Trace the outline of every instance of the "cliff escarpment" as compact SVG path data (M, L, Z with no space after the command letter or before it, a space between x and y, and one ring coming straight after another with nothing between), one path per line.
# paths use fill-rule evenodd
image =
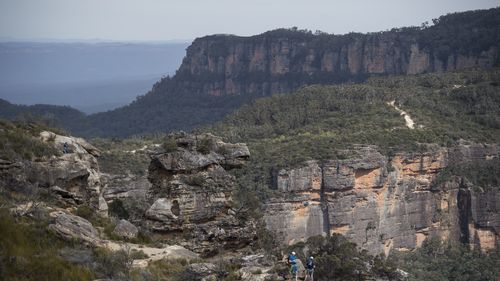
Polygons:
M384 32L365 34L354 33L343 35L334 35L289 29L280 29L249 37L241 37L229 35L215 35L196 39L189 48L181 66L174 79L194 83L194 93L214 95L234 95L249 94L266 95L290 92L303 85L333 83L349 81L360 81L371 75L412 74L449 71L473 67L491 67L499 64L499 48L498 33L499 29L498 8L486 11L447 15L435 20L433 26L395 29Z
M348 152L351 156L343 160L310 161L305 163L303 167L289 170L283 169L278 173L275 188L280 192L286 194L285 199L276 199L267 204L264 218L268 229L277 235L281 241L287 244L295 243L316 235L330 235L336 233L344 235L363 248L373 253L384 253L388 255L391 250L408 251L420 247L425 240L432 237L437 237L443 241L468 244L486 251L493 251L499 246L500 238L498 201L499 197L498 187L479 186L463 175L445 175L451 166L485 163L498 167L499 147L495 145L486 145L464 144L454 148L430 147L428 151L414 154L399 153L391 157L382 156L376 148L367 146L358 147Z
M264 98L231 114L226 120L212 127L212 130L234 142L245 141L252 152L252 162L237 175L241 186L260 191L265 207L263 213L267 227L278 240L288 245L319 235L342 234L361 247L373 253L388 253L392 250L409 251L418 248L431 238L437 238L443 241L467 244L485 250L498 249L499 233L498 200L500 167L498 146L500 138L498 122L500 97L496 71L471 70L459 72L371 79L363 84L305 87L295 93Z
M59 118L64 127L84 136L123 136L161 131L187 130L220 120L242 105L258 98L276 93L290 93L304 85L365 81L369 76L400 75L451 71L474 67L479 68L491 68L499 65L500 19L500 8L445 15L437 19L432 26L398 28L388 31L367 34L355 33L335 35L290 29L280 29L249 37L242 37L230 35L213 35L196 39L188 49L181 65L174 76L164 78L154 85L150 92L138 98L129 105L112 111L94 114L85 118Z

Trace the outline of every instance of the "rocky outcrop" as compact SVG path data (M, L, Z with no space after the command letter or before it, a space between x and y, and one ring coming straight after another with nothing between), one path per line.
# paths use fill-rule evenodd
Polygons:
M74 240L79 240L90 245L96 246L101 244L102 242L99 236L99 232L94 228L90 222L78 216L73 215L65 213L58 212L50 215L55 216L55 223L50 225L49 224L49 229L53 231L58 235L64 239L69 241Z
M128 221L123 219L121 220L120 220L116 226L113 231L113 234L123 238L133 239L137 237L139 232L138 228Z
M62 152L65 144L66 144L68 149L68 153L89 154L95 157L99 157L101 153L99 150L85 140L85 139L74 137L59 135L52 132L46 131L40 132L40 138L43 142L47 143L51 143Z
M250 155L247 146L243 144L229 144L210 134L196 135L181 134L171 135L169 141L174 143L173 147L169 147L169 152L164 148L160 148L151 155L152 159L149 169L149 179L152 184L149 195L152 204L146 213L151 229L165 233L184 233L175 236L183 245L195 251L207 254L225 248L238 247L250 243L254 234L253 224L239 221L235 216L235 212L232 208L232 193L236 190L235 178L225 170L242 166Z
M458 176L438 182L436 178L443 169L452 164L470 161L492 161L500 156L500 147L496 145L469 145L463 144L451 149L430 146L426 153L401 153L389 158L379 153L375 147L363 146L342 153L347 159L325 161L321 163L313 161L305 163L304 167L280 171L277 178L277 189L287 194L286 199L276 199L266 204L266 214L264 218L268 229L275 233L284 243L289 244L304 240L311 236L338 233L343 234L363 248L375 253L388 252L392 249L407 251L420 246L428 237L439 237L443 240L468 243L484 250L491 250L499 245L500 239L498 226L500 222L498 206L500 192L496 189L486 191L468 184Z
M141 244L133 244L133 243L105 240L103 242L103 246L110 250L115 251L135 252L139 252L144 254L144 256L133 260L132 266L142 268L147 267L150 262L162 260L176 260L183 259L189 261L195 259L199 259L199 255L181 246L177 245L159 245L159 247L151 247Z
M135 200L145 200L151 185L146 176L142 176L129 174L123 175L116 175L106 174L102 173L101 180L103 186L102 191L102 195L106 202L110 202L117 199L131 198Z
M34 161L22 161L5 165L0 171L0 181L7 187L11 189L26 190L31 190L31 193L35 194L41 189L50 191L63 205L72 206L83 204L88 204L100 210L105 211L106 207L104 202L99 202L99 198L101 191L101 185L99 168L96 156L99 156L99 150L94 147L83 139L58 135L51 132L45 131L40 134L40 139L44 142L54 147L62 153L59 155L54 155L49 158L41 158ZM68 149L67 153L63 153L63 148L65 142Z

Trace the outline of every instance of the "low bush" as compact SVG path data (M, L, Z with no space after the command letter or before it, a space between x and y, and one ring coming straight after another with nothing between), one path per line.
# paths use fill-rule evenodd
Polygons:
M500 252L497 250L491 253L483 253L478 250L472 250L464 245L458 245L443 243L437 238L425 241L422 247L410 253L399 254L395 252L393 257L389 256L392 260L396 261L398 266L410 274L409 281L426 280L455 280L459 281L478 280L497 280L500 275Z
M15 281L21 280L26 281L64 281L68 280L83 281L93 280L95 276L91 269L86 266L75 265L61 258L59 252L61 248L68 245L60 240L47 230L47 223L40 221L36 222L19 220L16 221L5 208L0 210L0 280Z
M24 160L32 160L36 158L47 157L61 154L61 152L52 146L41 141L38 135L46 127L36 124L14 123L0 119L0 159L15 161Z

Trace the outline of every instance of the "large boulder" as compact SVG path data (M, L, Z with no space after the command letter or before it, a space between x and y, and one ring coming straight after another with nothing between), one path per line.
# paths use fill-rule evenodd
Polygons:
M137 238L139 231L137 227L128 221L123 219L118 222L112 233L114 233L113 234L123 238L132 239Z
M69 152L72 153L89 154L95 157L99 157L101 153L100 150L95 147L82 138L67 136L59 135L49 131L44 131L40 133L40 139L44 142L51 143L63 153L64 144L68 145Z
M12 190L31 190L30 192L35 194L42 189L49 191L58 199L60 203L70 207L83 204L90 205L96 209L105 208L104 204L99 204L99 198L101 191L101 185L99 166L96 157L100 154L97 149L82 139L66 136L62 136L51 132L45 131L40 134L40 140L60 150L61 154L40 158L33 161L25 160L14 163L0 162L0 183ZM67 142L71 153L63 153L62 145ZM106 210L102 210L102 215Z
M85 219L78 216L60 212L57 212L50 215L55 216L55 222L49 225L49 229L53 231L62 238L66 240L80 240L87 244L95 246L99 246L102 242L99 237L99 233L93 226L90 222Z
M202 281L213 281L217 280L217 274L216 276L217 269L217 265L216 265L212 263L196 263L189 265L186 269L183 276L185 280Z

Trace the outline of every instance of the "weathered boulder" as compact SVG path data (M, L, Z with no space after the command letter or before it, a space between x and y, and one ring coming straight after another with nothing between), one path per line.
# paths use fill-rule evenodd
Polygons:
M115 251L140 252L145 255L141 257L133 260L133 267L147 267L150 262L161 260L174 260L183 259L189 261L195 259L199 259L199 255L181 246L177 245L165 245L157 247L151 247L141 244L136 244L127 242L123 242L106 240L103 244L103 246L110 250Z
M240 275L240 279L238 280L247 281L267 281L284 280L279 278L276 274L270 273L268 272L272 269L270 268L261 267L257 266L253 266L255 267L243 267L238 270L238 274Z
M89 143L85 140L81 138L65 136L59 135L49 131L44 131L40 133L40 139L44 142L51 143L62 152L65 144L67 144L70 153L90 154L95 157L99 157L101 153L98 149Z
M139 232L138 228L127 220L121 219L118 223L114 229L112 233L120 237L125 238L132 239L137 237Z
M247 281L259 281L284 280L277 275L277 274L272 272L275 265L273 261L271 261L262 254L256 254L252 255L241 257L241 268L237 271L240 276L240 280Z
M217 280L217 276L215 274L217 271L217 265L216 265L212 263L195 263L190 265L186 268L186 269L184 273L186 280L201 281Z
M237 247L251 242L255 233L253 222L243 222L235 218L235 213L232 209L232 195L236 188L235 178L225 170L240 167L249 157L248 148L243 144L225 144L221 139L209 134L195 135L181 133L169 136L170 143L174 142L175 147L170 147L168 151L160 147L150 155L152 159L149 169L149 179L152 185L149 191L150 208L145 212L151 229L166 233L183 232L186 239L178 242L197 252L212 253L219 247Z
M78 216L60 212L57 212L50 215L55 216L55 223L49 225L49 229L53 231L58 235L64 239L68 240L72 240L77 239L82 241L90 245L96 246L101 244L102 242L99 236L99 232L94 228L90 222Z
M101 190L101 185L99 168L96 156L100 154L97 149L82 139L72 137L62 136L46 131L40 134L40 139L50 145L54 146L62 152L62 147L63 143L67 142L74 152L58 155L54 155L49 158L42 158L31 161L25 160L14 163L1 165L0 174L0 181L10 189L29 190L36 194L39 190L44 189L49 191L58 199L60 203L70 206L85 204L90 205L97 209L106 207L98 203Z
M343 234L363 248L375 254L383 252L387 255L391 249L408 251L420 246L429 237L436 237L453 242L462 242L477 246L484 250L492 250L500 244L499 230L498 204L500 196L497 188L491 188L487 190L467 184L462 178L450 179L438 186L434 183L438 174L449 165L471 161L492 161L499 158L500 148L496 145L462 144L452 148L429 146L427 152L417 153L399 153L390 158L384 156L371 146L356 147L352 150L339 152L343 159L324 161L322 166L311 160L303 167L281 171L277 177L278 189L287 195L267 202L264 218L267 226L283 243L288 244L303 241L312 236L336 233Z

